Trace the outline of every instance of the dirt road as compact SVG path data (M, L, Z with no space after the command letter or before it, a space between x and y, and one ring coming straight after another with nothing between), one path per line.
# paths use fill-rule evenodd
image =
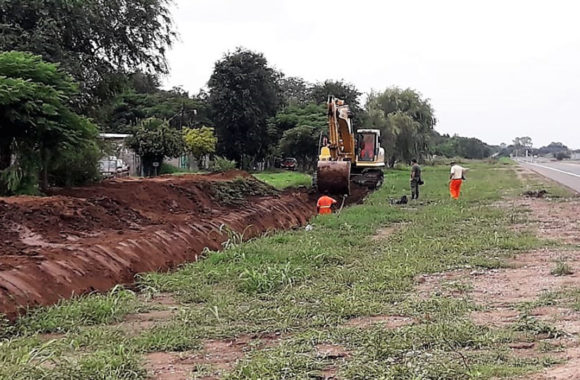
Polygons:
M530 162L520 161L519 163L524 167L532 170L544 176L568 187L580 194L580 161L567 161L557 162L553 161L541 162Z

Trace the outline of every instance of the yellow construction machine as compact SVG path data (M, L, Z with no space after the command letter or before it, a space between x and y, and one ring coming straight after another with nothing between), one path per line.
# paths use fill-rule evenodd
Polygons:
M360 129L354 133L352 122L352 114L348 106L341 100L329 95L328 104L328 113L329 135L321 138L319 159L316 172L313 181L319 192L327 191L331 194L350 194L350 181L374 189L379 187L384 183L385 151L380 145L380 131L373 129Z

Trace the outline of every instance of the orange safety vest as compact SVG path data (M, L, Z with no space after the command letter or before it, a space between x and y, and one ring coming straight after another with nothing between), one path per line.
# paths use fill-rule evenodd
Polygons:
M321 196L323 197L320 197L317 203L317 207L318 209L319 215L328 214L332 214L332 210L331 207L332 205L337 203L338 202L334 199L330 197L326 196Z

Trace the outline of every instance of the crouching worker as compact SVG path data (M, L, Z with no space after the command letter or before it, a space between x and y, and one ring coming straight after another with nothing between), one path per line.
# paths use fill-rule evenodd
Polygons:
M320 197L317 202L317 211L318 215L332 214L332 205L336 204L337 202L336 200L328 196L328 191L325 191L323 196Z

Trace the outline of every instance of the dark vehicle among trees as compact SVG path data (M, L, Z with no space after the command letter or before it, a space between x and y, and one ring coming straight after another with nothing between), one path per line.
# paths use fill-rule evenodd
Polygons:
M297 168L297 160L294 158L285 158L285 159L281 161L280 167L283 169L295 171Z

